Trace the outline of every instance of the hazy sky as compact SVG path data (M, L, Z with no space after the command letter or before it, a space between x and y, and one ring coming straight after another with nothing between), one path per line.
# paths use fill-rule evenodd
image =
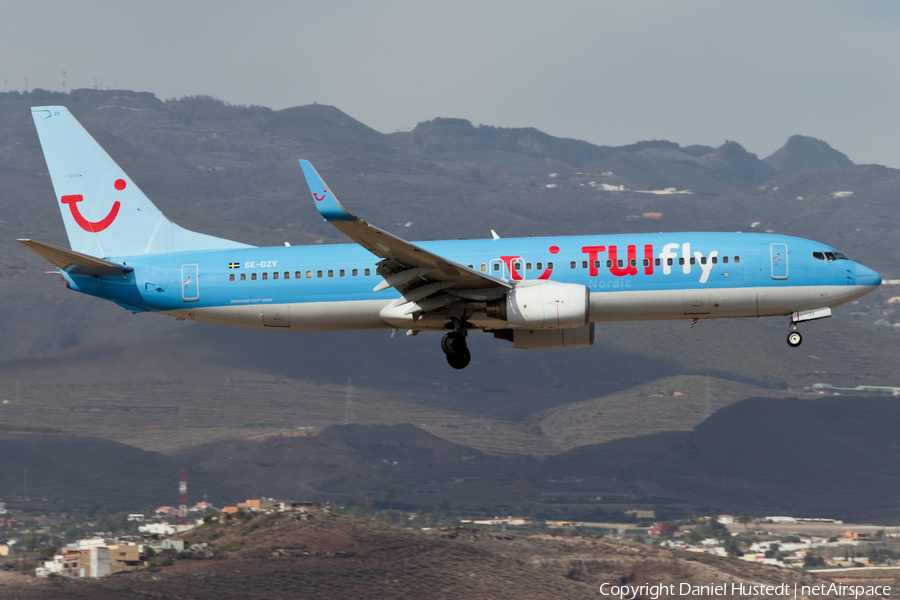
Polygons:
M795 132L823 139L858 163L878 163L900 168L900 3L895 0L744 0L583 0L544 2L525 0L409 0L308 2L300 0L217 1L45 0L0 0L0 91L40 88L62 90L62 73L65 69L67 89L96 86L151 91L162 99L206 94L234 104L258 104L278 109L315 102L331 104L379 131L392 132L435 117L459 117L494 126L533 126L551 134L618 146L647 138L714 145L733 139L764 158Z

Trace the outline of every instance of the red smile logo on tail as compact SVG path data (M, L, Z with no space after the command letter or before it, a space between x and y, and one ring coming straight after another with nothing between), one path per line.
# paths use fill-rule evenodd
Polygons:
M115 201L110 211L106 217L99 221L95 222L89 221L82 216L76 203L84 200L83 195L78 195L67 195L61 197L61 203L69 205L73 218L80 227L86 231L96 233L103 231L111 225L117 216L121 205L119 201ZM122 191L126 186L126 182L119 178L114 184L115 189Z

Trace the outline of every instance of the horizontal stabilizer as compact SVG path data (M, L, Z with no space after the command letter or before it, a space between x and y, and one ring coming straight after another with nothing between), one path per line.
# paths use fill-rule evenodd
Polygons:
M41 242L27 239L19 239L18 241L59 268L72 274L80 274L98 276L107 276L123 274L134 270L127 266Z

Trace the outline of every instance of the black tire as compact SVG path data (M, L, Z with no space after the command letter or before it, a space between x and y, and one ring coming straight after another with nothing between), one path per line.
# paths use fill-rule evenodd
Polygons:
M463 334L455 332L449 332L443 338L441 344L442 349L448 356L459 353L466 349L466 342L465 337Z
M453 353L447 355L448 364L455 369L464 369L470 363L471 357L469 350L466 347L461 352Z
M802 337L800 333L796 331L793 331L788 334L787 339L787 343L792 347L798 347L802 342Z

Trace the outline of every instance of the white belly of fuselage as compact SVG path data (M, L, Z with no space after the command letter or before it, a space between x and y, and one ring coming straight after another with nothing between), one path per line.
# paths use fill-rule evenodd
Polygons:
M796 311L837 306L859 297L870 290L867 286L811 286L716 289L595 292L590 294L590 318L591 322L642 320L669 320L673 319L754 317L787 315ZM446 320L439 310L417 320L393 308L394 300L372 300L296 303L187 308L166 312L174 317L243 328L290 331L324 331L390 328L443 330ZM505 322L488 318L482 309L467 317L476 328L500 329L508 327Z

